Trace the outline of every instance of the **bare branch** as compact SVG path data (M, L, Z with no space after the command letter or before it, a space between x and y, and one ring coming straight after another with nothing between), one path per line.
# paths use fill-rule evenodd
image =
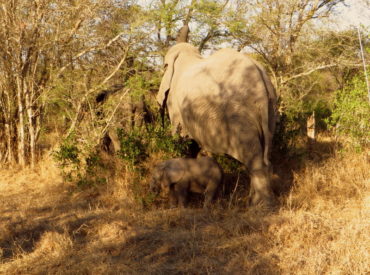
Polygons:
M113 111L112 112L106 123L106 125L103 129L100 134L100 137L102 137L106 131L110 126L114 116L122 102L123 98L127 95L130 90L129 88L125 90L119 99L117 104Z
M56 74L56 78L58 78L68 66L72 63L77 59L86 54L90 52L101 50L108 48L111 44L121 37L121 36L127 32L124 31L122 32L121 32L113 38L106 43L105 45L98 47L92 47L88 49L85 49L70 59L72 60L59 69L58 73Z
M284 84L294 79L309 75L317 71L333 67L344 65L344 64L325 64L327 65L322 65L304 72L298 74L287 78L281 81L281 84ZM361 64L345 64L345 66L348 67L359 67L363 65Z
M125 60L126 60L129 48L128 46L123 56L120 61L111 73L99 84L93 88L89 89L81 99L78 105L75 117L74 118L70 127L64 137L68 137L74 130L78 122L78 118L81 112L82 107L88 96L100 89L115 75L122 65Z

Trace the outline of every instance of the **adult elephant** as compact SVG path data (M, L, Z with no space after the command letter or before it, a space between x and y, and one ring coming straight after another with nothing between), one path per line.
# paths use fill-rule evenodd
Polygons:
M276 117L276 104L277 98L272 84L263 68L255 61L246 55L231 49L221 49L208 58L203 58L195 47L187 43L178 43L169 50L165 57L165 72L156 98L163 108L167 106L173 132L179 131L182 136L188 136L193 139L206 150L218 154L227 154L243 163L248 169L251 180L251 187L250 200L251 204L263 203L269 205L273 204L275 200L270 183L271 166L269 158Z

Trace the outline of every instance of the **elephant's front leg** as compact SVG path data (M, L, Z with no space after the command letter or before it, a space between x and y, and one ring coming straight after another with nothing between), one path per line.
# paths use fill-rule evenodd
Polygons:
M169 192L169 200L170 208L176 208L178 205L178 198L176 193L174 189L175 188L171 188Z
M174 189L175 195L177 198L178 202L178 206L181 208L186 208L187 204L188 188L188 184L182 183L177 183Z

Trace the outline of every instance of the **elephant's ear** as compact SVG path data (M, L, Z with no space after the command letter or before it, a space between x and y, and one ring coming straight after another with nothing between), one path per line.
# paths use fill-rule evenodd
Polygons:
M160 107L165 108L166 94L170 89L171 84L172 80L175 70L175 62L179 54L178 52L176 53L168 53L165 58L165 72L160 85L159 91L156 98L157 102L162 106Z
M175 184L181 180L184 174L184 171L182 170L177 169L170 166L171 167L165 166L167 167L162 167L161 176L161 188L165 194L168 194L169 193L171 189L171 185Z

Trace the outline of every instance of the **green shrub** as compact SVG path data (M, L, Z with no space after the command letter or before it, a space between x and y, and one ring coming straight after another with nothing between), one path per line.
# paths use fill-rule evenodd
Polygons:
M104 184L108 181L98 173L104 168L101 162L99 157L94 150L84 150L88 152L84 154L82 150L77 146L77 141L74 135L71 135L63 141L59 148L53 152L53 156L56 161L61 169L62 173L63 180L69 182L75 183L77 187L82 188L87 188Z
M290 152L295 147L298 137L302 134L304 118L302 113L291 114L287 113L283 113L280 117L280 120L276 127L274 135L273 144L273 149L280 153L286 154Z
M144 160L147 156L147 145L141 133L137 130L133 130L129 132L122 129L117 129L118 139L119 137L121 148L119 154L121 158L127 161L132 165L138 164L139 162Z
M77 146L76 140L74 136L75 135L71 135L63 141L59 148L53 152L53 156L55 160L58 164L62 171L62 175L64 180L69 182L73 181L76 177L80 177L80 168L81 162L79 157L80 151Z
M327 99L321 98L308 98L310 99L301 100L297 102L289 101L284 102L284 111L280 114L280 118L275 131L273 143L273 150L279 153L294 155L304 153L304 147L302 141L306 141L307 131L307 119L315 112L316 128L317 131L324 131L328 129L327 118L331 116L331 110Z
M126 131L123 129L117 129L117 131L121 146L119 156L133 166L138 165L143 161L151 154L155 152L162 152L167 158L183 156L187 152L190 141L177 135L172 136L170 129L169 121L166 119L164 127L158 122L147 126L147 128L138 128L130 131Z
M233 173L237 171L241 172L244 168L243 164L238 161L235 159L227 155L216 155L215 158L216 160L222 168L223 172L226 173Z
M350 138L350 145L358 148L362 148L369 145L370 121L370 105L366 88L366 84L364 80L356 77L342 90L338 90L335 95L335 100L333 105L332 114L327 121L330 126L335 130L337 134Z
M179 157L185 154L190 144L190 140L183 138L177 134L173 136L170 131L169 124L164 127L158 125L148 129L148 134L150 138L150 142L149 146L151 152L161 152L165 154L168 158L175 157Z
M328 102L323 100L319 100L321 101L316 102L312 110L315 112L316 126L317 131L323 131L328 130L328 127L327 120L332 114L332 112L330 106Z

